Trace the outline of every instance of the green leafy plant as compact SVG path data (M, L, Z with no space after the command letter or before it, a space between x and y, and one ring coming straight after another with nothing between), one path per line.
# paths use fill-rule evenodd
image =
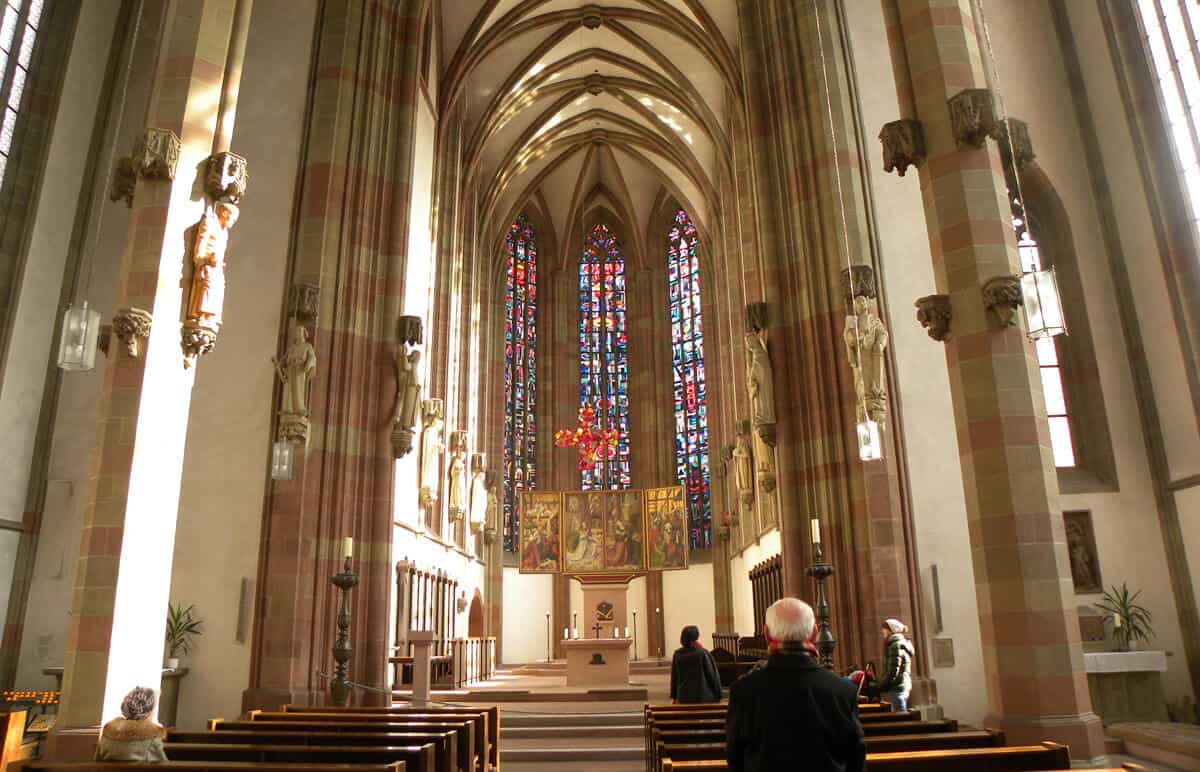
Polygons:
M201 626L202 621L194 617L194 604L185 608L181 605L169 604L165 638L170 658L176 658L181 654L189 654L193 638L202 634Z
M1108 591L1104 591L1103 599L1096 604L1121 622L1118 626L1114 621L1114 634L1120 651L1129 651L1130 643L1137 640L1148 640L1154 634L1151 625L1152 617L1150 611L1136 602L1142 591L1130 592L1124 581L1119 589L1115 585Z

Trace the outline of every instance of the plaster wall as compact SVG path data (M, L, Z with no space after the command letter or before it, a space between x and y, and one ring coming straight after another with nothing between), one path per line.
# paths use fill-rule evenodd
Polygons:
M237 629L243 577L254 581L257 572L262 505L267 486L276 378L269 359L279 353L282 303L261 300L284 298L294 194L302 140L316 0L257 0L253 10L232 148L249 159L250 179L240 218L230 240L224 326L215 350L200 360L193 391L171 587L172 603L196 606L197 615L204 620L204 633L181 664L191 669L181 686L178 726L198 730L209 717L237 715L249 676L252 608L241 610L247 624L241 641Z
M948 714L966 722L981 722L987 706L981 651L978 609L957 441L944 346L932 341L914 318L913 300L936 291L918 173L910 168L904 177L883 173L880 145L876 138L880 126L900 117L881 4L865 4L847 16L861 111L870 190L878 234L886 321L899 382L890 384L891 395L903 422L903 445L909 468L918 569L926 619L909 622L917 639L917 649L937 684L938 700ZM955 654L954 667L932 667L931 640L935 638L951 639ZM943 624L940 630L935 625L931 566L937 565ZM889 422L888 431L896 431L897 421ZM883 55L864 55L878 50Z
M42 511L29 598L25 614L16 682L17 688L54 688L54 678L43 675L42 668L63 665L90 457L97 438L98 399L108 359L98 353L95 371L61 374L56 415L52 427L46 496ZM44 261L58 264L57 277L42 275L42 282L54 282L52 298L48 286L23 285L17 316L41 330L36 336L43 350L16 354L22 335L14 333L10 362L20 366L5 368L4 395L9 394L9 380L28 385L34 377L38 384L37 402L27 407L30 420L35 420L42 396L41 389L49 358L57 355L53 332L70 227L64 225L63 213L75 213L85 160L102 87L104 68L96 63L107 61L116 23L117 4L83 3L81 8L49 150L46 177L38 204L30 255L39 255L31 264ZM89 256L92 261L90 284L81 276L80 295L107 320L113 312L118 267L125 239L129 211L123 205L109 204L105 195L99 209L100 235ZM9 480L4 484L19 487L22 510L32 459L6 455L4 468L19 469L25 481ZM127 100L140 114L148 78L143 74L133 74ZM132 145L134 131L128 109L119 143L123 149ZM23 446L22 433L33 428L7 425L15 440L4 452ZM41 323L23 314L41 294ZM11 581L11 566L3 574L5 583ZM32 291L28 303L23 293Z
M1145 439L1140 422L1129 361L1130 353L1119 315L1112 311L1118 302L1108 253L1101 237L1101 219L1109 216L1097 208L1090 175L1107 172L1127 272L1136 303L1142 338L1134 343L1145 350L1172 479L1200 471L1200 443L1162 269L1157 254L1146 193L1142 187L1096 4L1064 4L1070 17L1093 119L1108 118L1097 131L1105 169L1089 169L1062 57L1048 4L1020 5L990 0L984 5L997 56L998 78L1010 113L1028 121L1038 163L1053 184L1069 217L1116 462L1118 490L1059 495L1061 510L1088 510L1092 513L1101 578L1105 587L1127 582L1132 589L1146 589L1141 599L1153 614L1156 637L1152 645L1172 653L1163 681L1169 700L1190 693L1180 627L1166 563ZM1102 597L1099 593L1073 595L1077 605L1093 604Z
M521 574L516 567L505 567L503 571L502 588L502 648L504 664L514 664L544 661L546 657L546 635L544 612L553 609L553 576L549 574Z
M730 573L734 625L733 630L740 636L749 636L754 634L753 597L749 574L752 568L767 559L779 554L781 550L781 535L778 529L774 528L761 535L757 541L747 545L744 550L731 560ZM711 641L711 628L708 636Z
M713 587L713 567L711 563L693 563L685 571L663 571L664 618L665 634L665 656L669 656L679 645L679 638L682 628L687 625L698 625L701 635L701 642L707 649L712 647L712 634L715 629L715 596L707 589Z

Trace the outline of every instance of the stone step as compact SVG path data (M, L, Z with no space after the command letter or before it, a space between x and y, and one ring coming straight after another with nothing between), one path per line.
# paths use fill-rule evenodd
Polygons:
M546 740L576 739L581 737L592 738L640 738L644 736L644 727L636 724L620 725L582 725L576 724L564 726L502 726L501 730L502 748L509 748L513 742L526 744Z
M507 729L569 727L626 727L633 726L641 730L643 717L641 713L624 712L612 713L521 713L513 711L503 712L501 720L502 732Z
M585 747L580 747L580 741L576 740L571 747L554 748L550 747L501 749L502 768L509 769L510 762L553 762L559 764L559 769L585 770L593 769L588 762L603 762L632 761L644 765L645 761L645 750L642 744L603 745L591 742Z

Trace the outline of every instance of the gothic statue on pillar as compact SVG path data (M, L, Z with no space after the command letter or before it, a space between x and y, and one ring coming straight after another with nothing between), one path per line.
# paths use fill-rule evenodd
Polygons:
M437 501L438 497L441 462L441 456L444 449L443 440L443 401L437 398L425 400L422 406L424 430L422 440L419 503L422 508L429 508Z
M307 445L309 433L309 408L307 402L309 380L317 364L314 346L308 342L306 328L294 317L290 324L288 346L282 358L272 360L283 387L282 402L280 412L280 435L294 443Z
M499 530L499 522L501 507L499 497L499 475L497 470L493 469L488 471L485 477L485 483L487 495L484 535L486 543L490 544L494 542Z
M466 431L456 431L451 433L449 464L449 472L448 501L450 518L454 521L461 520L466 514L468 503L467 456L467 447L468 439Z
M238 207L230 201L219 200L207 208L196 228L192 254L193 269L182 342L186 367L190 367L198 356L212 351L223 320L223 306L225 291L225 256L228 245L229 233L239 217Z
M733 448L734 478L737 491L739 504L742 509L748 509L754 502L754 482L753 459L751 432L749 421L740 421L737 436L736 442Z
M488 491L485 484L486 470L486 456L481 453L474 453L471 458L471 479L469 524L471 533L480 533L487 521L488 509Z
M404 316L400 320L400 339L395 359L397 384L393 414L393 429L391 439L395 458L401 458L412 450L417 411L421 404L420 398L422 386L417 375L421 352L413 347L422 342L422 323L420 317Z
M853 371L857 400L857 421L862 422L869 418L882 427L885 423L887 411L887 398L884 374L884 353L888 343L889 335L882 321L873 312L871 299L864 295L857 295L853 301L854 315L847 316L843 335L851 367Z

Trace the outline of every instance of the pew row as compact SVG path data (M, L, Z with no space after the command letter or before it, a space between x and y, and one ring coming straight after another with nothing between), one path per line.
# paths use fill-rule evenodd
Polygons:
M870 753L867 758L867 769L871 772L1041 772L1045 770L1061 770L1071 768L1067 746L1045 741L1041 745L887 753ZM685 760L663 759L662 772L722 772L728 768L724 760Z
M352 770L344 764L332 763L222 762L194 761L140 762L99 762L89 761L69 762L26 761L14 763L10 768L11 772L114 772L410 772L403 761L355 765Z
M398 761L404 761L406 772L438 772L438 745L432 742L421 745L399 746L327 746L245 745L214 743L164 743L164 751L170 760L202 762L286 763L299 764L323 763L328 764L388 764ZM442 759L450 759L443 752Z
M402 716L406 717L425 714L468 715L481 713L486 716L487 737L488 743L479 747L486 749L489 764L493 769L500 770L500 711L498 706L459 706L442 704L420 707L408 705L369 707L300 706L296 705L285 705L280 713L263 713L264 720L276 720L275 716L287 716L291 717L316 714L324 716L354 716L359 719L364 716L375 717L371 720L380 720L387 721L389 716Z

